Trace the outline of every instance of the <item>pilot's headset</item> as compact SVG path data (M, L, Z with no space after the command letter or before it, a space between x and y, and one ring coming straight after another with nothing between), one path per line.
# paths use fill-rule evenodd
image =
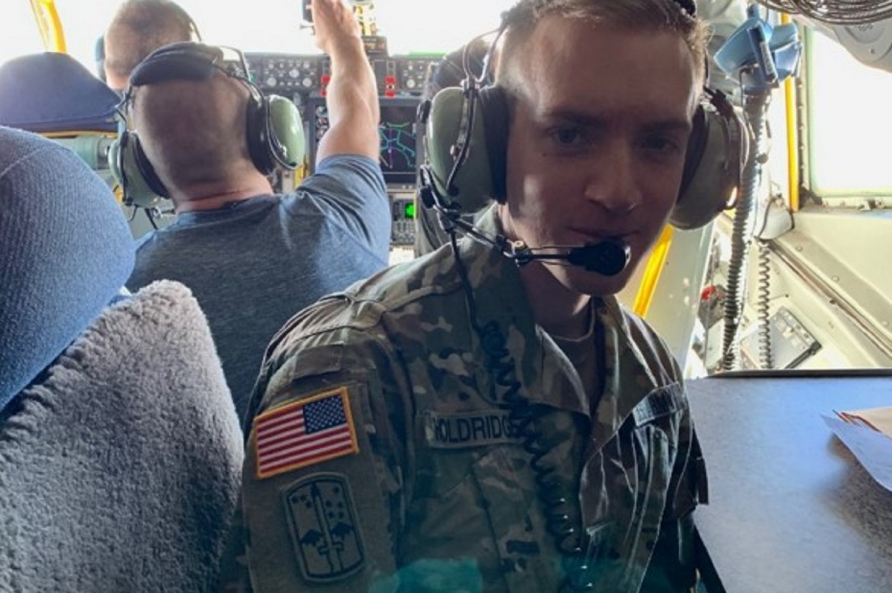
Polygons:
M427 120L425 137L428 163L423 167L421 197L427 207L437 204L439 208L456 214L474 212L484 207L491 197L503 204L506 199L506 169L509 110L504 88L487 84L494 51L500 38L518 17L516 7L504 12L500 27L485 59L482 74L475 77L466 66L466 77L461 87L446 88L438 92L422 113L422 120ZM733 207L742 169L748 157L749 137L745 123L722 92L704 87L703 97L693 117L693 126L688 143L684 170L678 199L669 220L678 229L694 229L706 225L722 211ZM675 0L688 15L695 16L696 9L693 0Z
M146 57L134 70L130 79L130 86L123 101L125 109L133 99L134 88L174 80L208 80L218 71L243 83L249 90L246 118L246 135L250 158L257 170L267 176L279 167L293 171L303 160L305 148L304 132L299 110L291 100L277 95L265 95L248 77L248 69L243 54L234 48L211 46L194 42L183 42L164 46ZM111 147L109 154L110 167L123 192L125 204L146 208L156 207L160 197L169 197L169 192L157 175L141 146L137 132L124 130Z

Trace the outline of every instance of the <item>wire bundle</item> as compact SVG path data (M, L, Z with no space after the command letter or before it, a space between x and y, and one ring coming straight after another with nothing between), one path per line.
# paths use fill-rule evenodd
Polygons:
M817 21L833 25L852 25L873 23L892 17L892 0L756 0L762 5L772 9L790 14L802 14Z

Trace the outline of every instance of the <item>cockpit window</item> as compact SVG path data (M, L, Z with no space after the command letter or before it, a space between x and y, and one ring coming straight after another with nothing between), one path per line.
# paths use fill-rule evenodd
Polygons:
M20 55L39 52L44 48L40 33L36 25L34 15L29 3L25 0L7 0L0 11L0 38L3 42L0 46L0 64Z
M884 114L892 99L892 76L886 71L862 64L840 44L821 34L810 31L807 35L807 109L809 136L807 165L809 189L828 205L847 205L842 202L867 198L886 199L886 207L892 205L892 168L888 167L886 151L875 149L892 135L892 120Z
M377 25L381 34L386 35L390 54L425 53L446 53L465 43L469 37L498 27L500 13L512 4L512 0L451 0L447 2L428 0L387 0L376 5ZM246 51L309 54L318 53L309 32L300 32L301 0L261 0L226 2L215 0L177 0L179 4L195 19L205 42L218 45L229 45ZM97 39L102 35L120 0L55 0L63 26L68 52L92 71L96 69L95 47ZM29 0L6 0L0 20L0 34L5 41L0 49L0 63L17 56L44 50ZM467 17L471 13L480 31L469 30Z

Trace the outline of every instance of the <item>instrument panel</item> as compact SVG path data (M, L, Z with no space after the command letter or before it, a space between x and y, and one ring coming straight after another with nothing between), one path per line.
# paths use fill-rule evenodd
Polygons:
M415 197L413 193L402 194L400 193L391 193L392 228L391 243L392 246L407 246L411 247L415 241L415 229L416 207Z
M376 78L382 110L382 171L388 184L392 213L392 228L391 245L396 248L406 248L413 245L415 237L415 207L414 192L416 152L422 149L416 133L415 113L430 72L443 56L422 54L403 56L369 57ZM324 99L331 72L330 61L325 55L247 52L245 58L248 64L250 79L266 94L274 94L290 98L299 108L309 144L308 151L311 164L313 150L328 126ZM286 190L294 187L293 180L288 186L276 189Z
M290 54L268 54L246 53L245 57L248 64L252 81L265 93L287 96L296 92L308 94L319 90L322 76L322 61L319 56L305 56Z
M327 56L278 53L246 52L245 57L248 63L252 81L264 92L288 96L295 94L323 96L330 77L330 62ZM370 59L377 80L380 97L420 96L423 92L425 80L430 69L438 63L442 56L422 54L420 55L394 56Z

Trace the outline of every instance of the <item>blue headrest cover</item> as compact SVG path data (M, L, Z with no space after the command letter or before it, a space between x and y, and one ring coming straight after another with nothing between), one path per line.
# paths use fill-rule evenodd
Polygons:
M23 129L39 133L86 131L117 132L116 107L120 100L119 96L76 60L67 54L47 52L24 56L11 60L0 66L0 125Z
M120 290L134 266L134 243L125 218L106 183L69 149L32 133L0 127L0 307L0 411L83 332Z

